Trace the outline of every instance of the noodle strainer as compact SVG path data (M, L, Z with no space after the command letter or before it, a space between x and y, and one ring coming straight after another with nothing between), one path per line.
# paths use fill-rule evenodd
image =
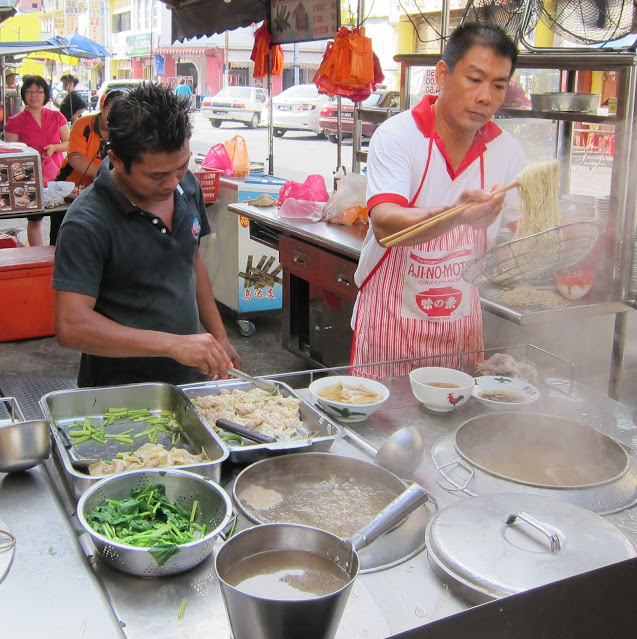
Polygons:
M491 284L504 287L526 280L534 279L546 273L567 268L578 262L591 252L600 236L600 225L594 221L579 221L560 226L497 246L469 263L462 272L462 276L465 281L476 286Z

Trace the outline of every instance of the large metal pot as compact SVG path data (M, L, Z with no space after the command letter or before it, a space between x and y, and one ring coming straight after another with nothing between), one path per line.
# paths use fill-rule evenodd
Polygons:
M637 556L635 546L617 527L598 515L580 507L543 496L515 494L498 494L457 501L434 516L427 530L427 547L428 559L434 573L458 595L471 603L482 603L510 595Z
M268 524L247 529L227 541L216 556L215 566L234 639L329 639L335 635L353 583L359 572L360 563L357 550L369 544L427 500L428 494L417 484L413 484L366 526L346 540L320 529L291 524ZM237 583L237 569L256 558L262 558L265 553L276 553L276 565L269 568L269 573L276 571L276 577L269 578L268 587L252 593L242 580ZM325 561L340 577L334 587L317 593L318 587L323 583L305 582L297 588L289 588L287 593L276 594L274 585L283 580L288 584L293 580L304 580L315 566L322 566ZM267 572L259 570L255 575L248 567L241 578L252 577L262 578ZM325 577L326 571L319 571L319 581Z
M239 510L252 521L259 524L292 523L319 528L345 539L373 519L383 508L405 490L405 483L391 472L370 462L326 453L299 453L265 459L249 466L237 476L233 489L233 498ZM424 531L429 520L427 509L418 509L394 530L372 546L361 551L360 555L362 572L367 572L389 567L404 561L424 548Z
M485 414L469 419L454 432L438 441L431 449L438 482L443 488L471 495L517 492L550 496L576 504L600 514L608 514L621 511L637 503L637 473L635 462L625 449L614 440L590 427L569 419L547 414L523 412L503 412Z

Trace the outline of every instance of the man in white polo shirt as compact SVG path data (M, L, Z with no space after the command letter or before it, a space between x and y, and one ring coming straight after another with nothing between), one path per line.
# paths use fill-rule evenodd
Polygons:
M513 182L524 167L524 155L518 143L491 120L502 103L517 60L517 47L499 26L467 24L458 27L449 39L435 70L440 96L426 95L417 106L388 120L375 132L369 147L367 195L370 225L355 278L360 290L352 321L354 336L351 364L355 365L483 349L482 318L478 290L462 280L461 273L465 265L494 244L501 224L519 218L516 193L492 195L493 190ZM459 203L474 202L463 214L386 249L381 247L378 241ZM380 378L409 373L414 364L358 368L357 374ZM454 366L453 359L441 357L437 365Z

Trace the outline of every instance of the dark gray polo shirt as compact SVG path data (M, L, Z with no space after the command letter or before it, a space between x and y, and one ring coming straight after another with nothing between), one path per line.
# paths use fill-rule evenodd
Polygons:
M194 259L199 240L210 232L200 186L195 177L188 171L174 194L175 204L172 233L160 218L133 205L115 186L106 158L95 181L71 205L66 215L57 241L54 264L53 288L86 295L96 298L95 311L116 322L129 327L179 334L194 334L200 331L196 294ZM184 366L169 358L105 358L82 353L77 386L84 387L158 381L175 384L182 384L201 380L202 376L195 368Z

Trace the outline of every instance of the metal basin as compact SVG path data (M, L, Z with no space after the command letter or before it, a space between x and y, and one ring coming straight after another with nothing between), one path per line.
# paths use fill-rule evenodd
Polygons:
M31 421L16 422L0 426L0 472L9 473L23 471L33 467L50 456L51 448L51 440L49 422L45 420L35 420Z
M370 462L331 454L311 452L294 454L266 459L249 466L238 475L233 488L233 497L239 510L253 522L261 524L292 523L316 527L343 538L350 536L359 528L370 522L379 512L405 489L405 484L393 473ZM429 520L429 511L420 507L392 531L371 546L360 551L362 573L397 565L424 548L424 531Z
M437 482L445 489L470 495L478 495L507 492L517 492L550 496L582 506L599 514L608 514L621 511L637 503L637 475L634 459L614 440L590 427L569 419L542 413L501 412L481 415L468 420L455 431L439 440L432 448L432 456L436 469Z
M587 113L596 112L599 107L602 95L577 92L562 92L558 93L550 92L548 93L541 93L531 94L532 109L537 110L541 110L571 112L580 112Z
M501 415L483 415L467 421L456 432L456 447L460 455L474 466L503 479L546 488L572 488L587 487L616 481L628 471L629 461L625 450L613 440L589 427L570 420L542 414L508 413Z

